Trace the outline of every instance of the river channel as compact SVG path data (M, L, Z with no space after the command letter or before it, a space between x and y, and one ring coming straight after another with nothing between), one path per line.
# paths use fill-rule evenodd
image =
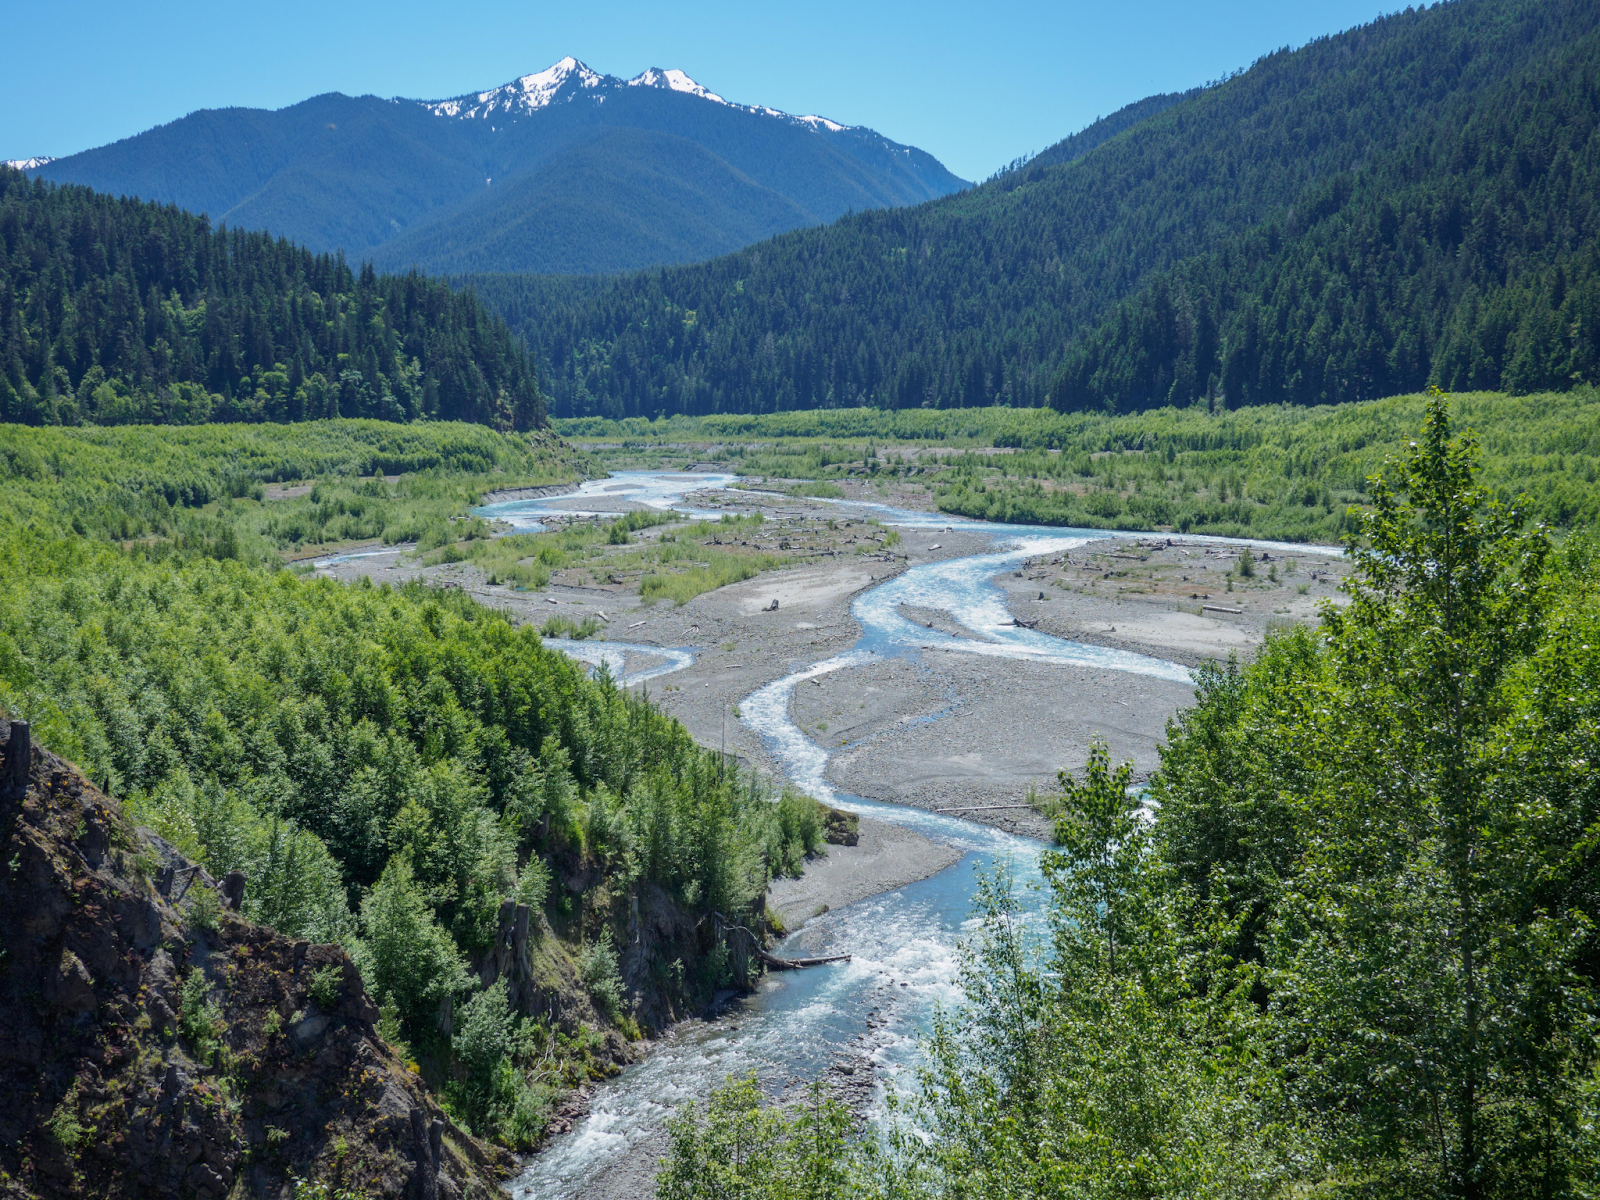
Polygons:
M961 861L928 879L814 918L782 943L779 954L850 953L849 964L767 975L753 995L719 1020L685 1023L666 1037L640 1062L595 1091L588 1116L539 1155L510 1187L517 1200L556 1200L585 1194L592 1182L631 1153L660 1146L662 1123L679 1103L704 1096L728 1075L755 1069L771 1091L802 1083L829 1069L861 1070L869 1060L888 1084L913 1061L936 1006L958 1004L957 944L970 918L978 873L1007 863L1025 907L1036 905L1041 844L945 814L875 801L834 789L826 777L829 753L799 730L789 716L790 697L799 682L893 656L915 657L931 649L1129 673L1187 683L1188 668L1161 659L1061 639L1013 625L995 576L1029 558L1063 553L1094 539L1134 535L997 524L871 505L836 502L843 508L903 528L953 527L991 539L985 552L917 565L856 595L851 611L862 632L855 646L761 686L739 704L740 719L753 729L793 784L833 805L906 827L966 851ZM689 493L729 487L735 477L626 471L585 485L574 495L491 505L477 511L531 531L553 514L611 515L606 502L630 501L691 513ZM624 684L676 671L694 662L694 647L669 648L624 643L551 641L552 645L596 665L603 663ZM957 637L920 626L900 616L900 605L944 610L973 637ZM649 670L629 675L624 668L636 656L651 656Z

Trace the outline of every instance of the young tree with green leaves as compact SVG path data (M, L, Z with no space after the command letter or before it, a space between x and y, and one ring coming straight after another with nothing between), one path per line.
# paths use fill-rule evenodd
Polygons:
M1303 853L1275 918L1272 982L1280 1054L1295 1070L1299 1103L1326 1134L1332 1160L1400 1192L1436 1191L1468 1198L1518 1194L1537 1179L1536 1194L1560 1194L1570 1180L1563 1149L1582 1103L1573 1089L1594 1052L1593 990L1574 976L1575 956L1592 936L1589 913L1534 904L1542 875L1559 870L1571 848L1546 845L1539 816L1556 798L1528 783L1514 745L1538 752L1526 703L1541 685L1529 669L1546 635L1557 586L1548 538L1489 497L1473 478L1477 446L1470 435L1454 436L1444 395L1434 393L1422 439L1372 487L1374 504L1348 549L1357 565L1348 607L1324 613L1327 673L1306 685L1312 701L1286 732L1303 756L1321 767L1301 797Z
M1259 1070L1251 1035L1257 1017L1246 1001L1252 974L1198 942L1186 944L1175 935L1193 901L1158 857L1150 819L1131 787L1131 763L1112 769L1104 742L1094 743L1082 782L1062 772L1055 849L1044 853L1046 940L1027 921L1005 876L986 879L979 892L980 933L963 948L964 1008L937 1020L913 1118L930 1140L898 1139L919 1162L922 1194L956 1197L1133 1197L1270 1195L1282 1177L1269 1103L1273 1082ZM1207 978L1210 995L1195 996L1194 979Z
M358 945L358 958L366 986L373 995L391 998L399 1008L405 1033L412 1038L431 1036L436 1006L444 999L466 991L472 982L463 957L445 929L439 925L425 896L416 885L410 859L401 855L393 859L361 907L363 940Z

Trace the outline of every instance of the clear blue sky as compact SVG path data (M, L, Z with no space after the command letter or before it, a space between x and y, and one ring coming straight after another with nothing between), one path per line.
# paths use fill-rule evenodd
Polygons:
M0 24L6 45L0 80L0 158L68 154L133 134L201 108L232 105L277 108L325 91L435 99L491 87L573 53L598 71L629 77L650 66L681 69L726 98L872 126L889 137L927 149L963 178L981 178L1018 155L1038 150L1140 96L1198 85L1249 64L1263 53L1368 21L1384 11L1370 0L1100 0L935 0L898 4L837 0L785 5L721 0L666 4L474 0L468 3L293 0L254 5L128 0L0 0Z

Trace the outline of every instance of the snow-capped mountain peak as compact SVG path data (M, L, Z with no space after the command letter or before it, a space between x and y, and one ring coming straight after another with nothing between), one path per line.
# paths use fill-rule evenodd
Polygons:
M700 84L681 70L651 67L629 80L597 73L577 58L568 55L543 71L530 74L493 89L443 101L423 102L423 106L438 116L460 118L518 118L561 103L571 103L581 98L603 104L608 94L630 88L651 88L678 92L727 107L799 124L820 132L839 133L853 128L816 115L796 116L764 106L733 104Z
M19 170L25 171L40 168L56 160L53 156L38 156L24 159L12 160L5 160L3 165Z
M429 109L441 116L468 117L515 116L545 108L554 103L561 92L568 91L567 101L584 91L599 89L618 82L608 76L602 76L574 57L565 56L546 70L521 77L497 88L455 99L426 104Z

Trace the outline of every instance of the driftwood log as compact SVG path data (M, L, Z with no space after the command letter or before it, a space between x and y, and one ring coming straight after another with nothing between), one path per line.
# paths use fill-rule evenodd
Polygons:
M762 946L754 933L742 925L731 922L714 910L710 915L714 917L723 931L734 930L742 933L749 939L755 956L768 967L781 970L796 969L851 961L850 954L803 958L784 958L770 954Z

